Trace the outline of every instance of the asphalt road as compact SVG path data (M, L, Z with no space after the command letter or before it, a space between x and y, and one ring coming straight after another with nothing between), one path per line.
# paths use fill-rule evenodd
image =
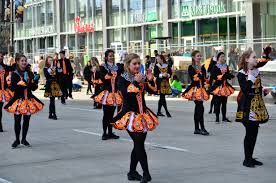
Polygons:
M14 140L13 123L13 115L3 112L3 121L6 132L0 134L0 183L107 183L111 182L118 183L128 182L126 176L129 168L130 154L132 147L130 139L125 131L114 131L122 138L118 140L101 141L102 128L101 124L102 110L94 110L90 98L83 93L74 93L76 99L68 101L66 106L61 105L57 100L58 121L47 120L49 100L43 100L46 105L43 111L36 115L32 115L28 140L31 144L32 148L21 147L17 149L11 149L11 145ZM242 166L243 156L243 146L244 128L239 122L215 124L215 116L205 113L206 128L212 134L209 136L193 135L193 115L194 103L185 101L169 99L168 104L173 118L160 118L160 124L156 130L148 134L146 148L148 155L150 170L154 183L223 183L242 183L246 182L255 183L271 183L276 182L276 114L275 105L267 104L271 119L267 124L261 126L254 155L265 164L261 167L250 169ZM228 117L234 121L236 105L233 101L228 103ZM150 108L156 111L157 107L157 98L151 98L147 102ZM208 101L205 105L205 112L209 109ZM38 90L37 95L42 97L42 93ZM141 173L140 165L138 169Z

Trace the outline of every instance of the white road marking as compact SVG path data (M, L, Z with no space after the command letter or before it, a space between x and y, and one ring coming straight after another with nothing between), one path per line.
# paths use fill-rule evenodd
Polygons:
M87 111L91 112L102 113L102 110L98 110L86 109L81 108L69 107L64 107L66 108L76 110Z
M0 183L13 183L4 179L0 178Z
M145 142L145 145L151 146L156 148L167 149L176 151L185 152L190 152L189 150L181 148L170 146L164 145L153 143ZM77 132L82 133L98 136L102 136L102 134L89 131L76 129L73 129L73 131ZM128 142L132 142L132 140L124 138L120 138L119 140Z

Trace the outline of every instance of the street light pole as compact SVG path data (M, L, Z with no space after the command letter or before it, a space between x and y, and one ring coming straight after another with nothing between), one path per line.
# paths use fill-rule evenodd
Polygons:
M9 52L11 56L14 56L14 0L11 0L10 3L10 13L11 11L10 18L10 39Z

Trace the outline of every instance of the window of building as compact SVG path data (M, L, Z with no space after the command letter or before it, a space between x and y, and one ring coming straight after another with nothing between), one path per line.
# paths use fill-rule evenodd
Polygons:
M103 33L99 31L98 31L94 33L95 35L95 48L94 49L101 51L103 48Z
M60 6L60 20L61 28L61 32L65 32L66 30L66 25L67 19L66 21L65 11L66 7L63 5L64 6Z
M39 49L45 49L45 38L40 38L38 39L39 43Z
M32 53L32 41L33 40L29 39L27 40L26 41L26 49L27 53Z
M19 40L18 43L18 52L20 53L24 53L24 47L23 40Z
M46 44L48 44L48 48L53 48L54 46L54 37L48 37L47 39L48 43Z
M129 30L129 39L130 41L137 40L142 40L142 38L141 27L130 27Z
M81 17L81 18L85 18L86 16L86 9L87 1L83 0L78 0L77 3L77 15Z
M171 10L170 13L170 18L175 19L173 18L178 18L178 16L180 9L178 2L178 0L171 0L170 3Z
M25 28L29 29L32 28L32 12L33 8L31 7L29 7L25 9L24 12L24 22Z
M72 35L68 35L68 46L70 50L76 50L75 43L75 34L70 34Z
M78 40L77 38L78 42L78 46L79 52L80 50L83 51L86 47L87 40L86 37L87 34L85 33L81 33L83 34L78 34Z
M75 14L76 4L76 0L68 0L67 2L68 6L67 10L68 14L68 20L71 21L75 19Z
M54 9L53 5L53 1L47 1L46 4L47 2L46 6L47 5L46 11L47 15L46 19L47 21L47 25L52 25L53 23L53 7Z
M195 36L195 25L194 27L195 22L193 21L184 21L186 22L181 22L181 37L186 37Z
M128 0L129 15L128 16L128 23L131 24L136 23L135 21L135 17L142 16L143 16L142 11L142 1L140 0Z
M120 12L119 14L120 1L118 0L109 0L108 2L107 0L108 14L111 16L108 16L108 24L109 26L120 25Z
M120 29L111 29L107 31L108 33L108 41L109 45L114 42L121 42L120 31Z
M37 14L38 16L37 21L37 25L40 26L44 26L45 24L45 13L46 9L44 8L46 8L46 4L44 3L43 3L38 6L37 7Z
M94 10L95 14L95 26L96 30L98 30L102 28L102 1L100 0L94 0L94 4L95 12Z

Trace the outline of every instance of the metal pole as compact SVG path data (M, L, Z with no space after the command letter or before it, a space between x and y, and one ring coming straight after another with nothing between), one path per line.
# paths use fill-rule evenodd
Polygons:
M14 0L11 0L10 5L11 10L10 23L10 41L9 52L11 56L14 56Z

